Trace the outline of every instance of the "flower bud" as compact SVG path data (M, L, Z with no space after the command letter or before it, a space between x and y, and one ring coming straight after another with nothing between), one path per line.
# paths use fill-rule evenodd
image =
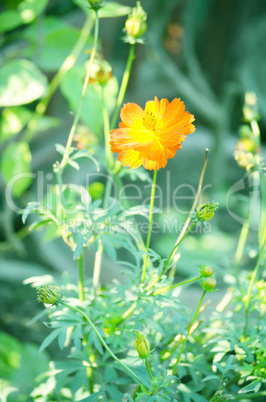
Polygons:
M213 218L215 210L216 210L219 204L217 203L219 202L209 202L211 203L207 203L203 204L196 208L196 217L195 215L196 220L201 221L208 221Z
M213 292L216 285L216 280L213 278L205 278L201 280L201 285L204 290L207 291Z
M236 161L239 166L247 171L249 171L255 168L256 162L256 160L254 156L251 152L247 152L236 148L234 152L234 157Z
M95 59L92 65L91 73L89 82L92 83L98 82L100 85L104 85L111 79L113 75L112 72L112 68L108 62L104 60L101 60Z
M212 267L208 266L202 266L202 268L200 270L202 276L206 278L207 277L209 277L213 275L214 271Z
M150 343L146 335L141 332L137 330L136 331L137 339L135 340L134 345L133 345L136 350L138 353L140 358L143 359L147 358L150 353Z
M257 101L256 94L252 92L247 92L245 95L245 102L243 107L243 111L244 119L248 122L252 121L253 120L258 120L259 118L258 110L257 105Z
M95 11L99 9L100 7L101 9L101 6L102 0L88 0L89 3L92 9L96 10Z
M44 285L36 288L37 296L37 301L40 302L48 304L57 305L62 301L63 295L59 288L53 285Z
M138 1L135 8L133 8L131 13L128 18L125 24L125 30L130 43L134 43L136 39L140 38L145 32L147 28L147 22L146 24L147 15L143 9L139 1Z

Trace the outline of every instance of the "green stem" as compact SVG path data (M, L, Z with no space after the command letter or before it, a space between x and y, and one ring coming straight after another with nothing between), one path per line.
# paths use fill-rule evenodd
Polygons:
M137 301L136 301L127 309L129 310L125 310L127 311L123 314L121 322L123 319L123 321L127 319L133 312L135 309L137 305Z
M88 16L82 29L79 38L72 51L68 56L58 71L49 84L47 95L37 104L35 111L29 123L28 124L27 129L22 137L22 141L29 142L34 135L39 121L41 117L46 111L49 103L54 93L59 86L61 82L67 71L69 71L74 65L77 59L85 45L92 28L94 22L91 18L91 16Z
M65 207L65 201L63 189L63 184L62 180L61 171L58 170L58 167L55 163L54 167L54 171L56 178L59 189L61 202L62 206L63 214L64 214L64 218L62 219L66 220L67 216L66 210Z
M149 360L145 359L145 365L151 380L153 379L152 373L148 363L148 361Z
M114 164L113 154L110 147L110 135L109 118L108 111L105 104L104 93L104 84L102 87L102 94L101 92L102 100L102 112L104 128L105 151L105 153L107 164L107 171L111 170Z
M78 258L77 260L78 266L79 280L78 283L79 299L82 303L84 300L84 266L83 261L84 263L83 255L83 251L82 253Z
M94 289L96 289L98 288L100 275L101 270L101 266L103 250L103 245L100 239L99 238L98 244L98 248L95 255L95 259L93 275L93 285Z
M255 281L257 276L261 261L265 251L264 249L266 241L266 226L265 228L263 242L261 246L257 260L257 262L252 275L249 285L246 297L245 298L245 323L244 334L247 335L248 323L249 308L250 302L251 292Z
M62 304L71 309L77 312L82 315L89 324L94 331L103 346L117 363L123 367L137 382L142 384L144 387L144 385L139 377L126 365L122 362L120 360L111 350L105 342L101 335L91 320L88 315L78 308L68 304L64 302L62 302Z
M157 170L154 170L153 180L151 192L150 208L149 219L148 233L146 242L146 246L145 249L146 253L144 257L143 270L142 272L141 283L144 283L145 279L146 272L148 259L148 251L150 243L152 228L153 213L154 201L155 190L156 186Z
M170 254L165 264L165 268L167 268L167 267L171 261L174 255L180 244L183 240L188 234L195 225L197 223L195 222L191 224L191 225L183 235L179 240L175 245Z
M167 268L170 262L172 257L175 253L180 244L183 240L188 234L193 227L194 227L195 223L193 223L187 230L179 240L178 243L176 243L169 256L163 267L162 272L146 289L147 292L159 281Z
M243 254L245 245L247 240L247 237L249 232L250 226L250 222L251 214L249 214L249 216L244 223L241 230L238 243L235 257L234 268L235 274L237 273Z
M207 165L208 155L209 150L210 149L206 148L205 153L205 157L203 167L201 173L197 190L195 199L187 219L178 238L175 245L180 244L180 239L182 239L184 234L187 230L189 226L193 212L194 212L198 203L201 193L202 186L205 173ZM173 268L171 275L173 277L175 272ZM174 252L173 257L174 259L175 254Z
M172 374L174 374L176 370L177 366L179 362L183 351L186 345L187 339L189 337L191 329L197 317L202 303L205 295L206 294L206 290L204 290L198 305L197 309L191 322L188 328L187 333L187 338L185 338L182 345L175 363L172 370Z
M129 53L126 66L122 80L117 101L116 106L111 122L111 128L112 130L115 126L121 107L125 94L128 83L132 65L132 63L135 57L134 53L135 45L136 44L131 44L130 46Z
M60 165L60 169L63 170L66 165L67 165L69 156L74 135L76 131L79 121L86 92L87 87L89 80L94 59L95 59L97 43L98 39L99 31L99 19L97 10L96 9L95 14L96 16L95 21L94 40L93 47L88 65L88 67L83 87L80 101L78 109L74 119L74 121L71 128L63 157Z
M93 274L93 286L95 290L98 288L100 276L102 260L103 249L103 245L100 238L99 239L98 244L98 248L95 255L94 269ZM109 180L107 180L106 188L105 193L104 199L104 203L103 205L104 209L108 208L112 187L112 182Z
M200 276L197 277L192 279L177 283L167 287L163 288L160 289L152 293L153 296L157 295L180 286L196 281L202 278L201 274Z

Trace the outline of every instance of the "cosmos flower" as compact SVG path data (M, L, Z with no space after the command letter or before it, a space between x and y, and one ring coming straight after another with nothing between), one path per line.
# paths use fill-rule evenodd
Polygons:
M174 157L177 150L181 149L181 143L185 141L187 135L195 131L195 126L191 124L194 120L194 116L185 110L185 104L179 99L175 99L170 103L166 98L159 101L156 96L153 101L148 101L145 106L145 110L136 104L132 103L125 104L121 111L120 116L122 121L117 129L112 130L110 143L112 152L118 153L118 161L122 162L123 166L129 166L132 170L142 165L145 169L156 170L166 166L167 160Z

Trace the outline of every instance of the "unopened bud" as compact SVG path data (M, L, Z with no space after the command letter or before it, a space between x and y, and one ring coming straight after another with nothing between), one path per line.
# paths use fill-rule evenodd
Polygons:
M219 204L218 202L209 202L211 203L207 203L203 204L196 208L196 220L201 221L208 221L213 218L215 211L217 208Z
M206 291L208 291L213 292L216 285L216 280L213 278L204 278L203 280L202 278L201 284L202 288Z
M89 3L92 9L96 10L95 11L99 9L100 7L101 9L101 6L102 0L88 0Z
M63 295L59 288L53 285L44 285L36 288L37 296L37 301L42 303L54 305L58 305L61 301L63 297Z
M209 277L213 275L214 271L212 267L208 266L202 266L202 268L200 270L202 276L206 278L207 277Z
M136 39L141 38L142 36L145 32L147 28L147 22L146 24L147 15L143 9L139 1L138 1L135 8L133 8L131 13L128 18L125 24L125 30L127 34L129 41L133 43Z
M249 122L253 120L258 120L259 118L258 110L257 105L257 101L256 94L252 92L247 92L245 95L245 102L243 108L243 113L245 120Z
M147 358L150 353L150 343L146 335L141 332L137 330L136 331L137 339L135 340L134 345L133 345L136 350L138 353L140 358L143 359Z
M92 65L91 73L89 82L92 83L97 82L101 85L105 85L112 77L112 68L108 62L104 60L99 60L95 59Z

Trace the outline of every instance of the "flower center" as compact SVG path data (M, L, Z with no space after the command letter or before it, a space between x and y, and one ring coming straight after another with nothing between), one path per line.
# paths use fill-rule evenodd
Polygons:
M145 116L143 118L143 123L145 127L149 130L155 131L157 127L157 120L155 115L151 112L146 112Z

